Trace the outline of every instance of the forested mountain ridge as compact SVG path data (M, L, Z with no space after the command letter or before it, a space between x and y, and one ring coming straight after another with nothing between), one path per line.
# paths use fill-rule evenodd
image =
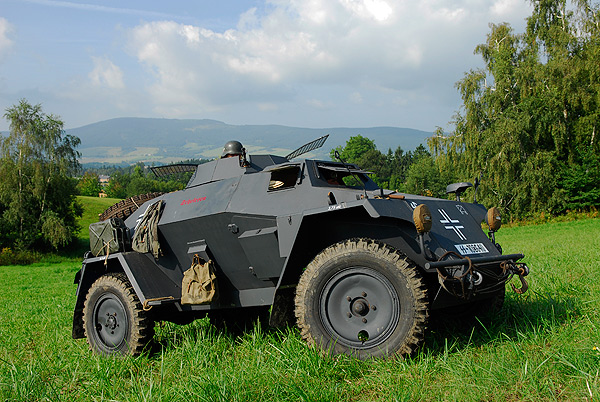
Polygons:
M305 143L326 134L331 135L324 147L311 156L328 158L329 149L343 144L352 136L360 134L373 140L381 151L386 152L390 147L393 151L399 146L406 150L411 150L424 143L432 133L408 128L388 127L354 128L325 128L321 129L294 127L278 125L231 125L216 120L202 119L117 118L67 130L68 134L81 138L81 144L78 148L82 155L81 163L98 162L114 163L157 162L165 163L193 158L213 158L220 155L224 143L232 139L241 141L250 153L268 153L285 155Z

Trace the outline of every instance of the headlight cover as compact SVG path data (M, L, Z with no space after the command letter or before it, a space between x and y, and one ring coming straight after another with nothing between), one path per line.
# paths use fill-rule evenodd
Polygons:
M424 204L420 204L414 209L413 214L413 220L416 227L418 233L422 234L430 231L432 226L432 218L429 208Z
M495 231L499 230L502 224L500 211L495 207L491 207L488 211L486 215L486 222L490 230L491 231L495 232Z

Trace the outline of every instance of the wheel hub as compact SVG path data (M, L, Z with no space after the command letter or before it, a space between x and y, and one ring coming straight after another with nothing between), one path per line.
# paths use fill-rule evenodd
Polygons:
M360 316L364 316L368 314L370 310L368 301L362 298L360 298L353 301L350 308L353 313Z
M94 317L96 332L92 335L108 349L118 349L127 338L128 334L128 321L125 307L118 297L114 294L107 292L98 299L94 309Z
M366 267L350 267L335 274L324 287L320 297L320 304L321 320L324 327L337 342L356 349L364 349L376 346L384 342L393 332L397 326L400 313L400 303L393 285L384 275L377 271Z
M118 325L116 317L116 313L112 314L107 313L108 318L106 322L105 327L109 328L110 330L114 330Z

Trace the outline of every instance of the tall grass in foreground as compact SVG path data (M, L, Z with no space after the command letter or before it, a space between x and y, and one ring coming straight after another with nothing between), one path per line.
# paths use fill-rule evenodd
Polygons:
M434 326L419 353L412 357L362 362L343 356L335 358L325 357L302 342L295 328L273 330L257 326L238 336L226 331L218 331L206 319L184 326L167 324L157 327L154 351L141 357L120 359L99 357L89 352L85 340L71 340L71 321L75 287L72 282L80 261L69 259L53 263L0 267L0 400L17 401L315 401L587 401L600 400L600 219L589 220L502 229L497 236L506 253L524 252L532 272L529 277L530 291L521 297L508 290L505 308L489 323L476 323L472 328L454 328L450 326Z

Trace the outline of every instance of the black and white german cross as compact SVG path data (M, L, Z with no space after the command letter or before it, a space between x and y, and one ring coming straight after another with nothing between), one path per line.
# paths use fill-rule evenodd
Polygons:
M443 219L440 219L440 223L442 223L447 230L453 230L456 234L461 240L467 240L467 238L460 229L464 229L464 226L459 223L461 222L457 219L452 219L447 212L443 209L438 209L438 211L441 215Z

